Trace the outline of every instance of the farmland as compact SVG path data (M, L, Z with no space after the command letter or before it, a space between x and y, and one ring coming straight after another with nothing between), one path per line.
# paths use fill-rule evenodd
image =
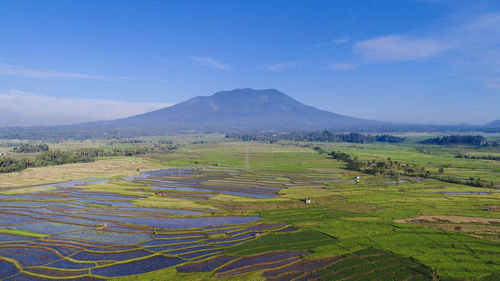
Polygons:
M403 143L343 143L279 142L274 144L225 140L217 135L204 138L182 138L177 149L164 154L138 155L131 157L106 157L93 162L30 168L19 172L0 174L0 279L67 280L376 280L497 280L500 270L500 161L484 159L456 158L457 154L500 156L499 147L423 145L420 136L411 136ZM388 159L424 168L434 175L465 178L479 178L494 185L490 188L450 183L429 178L364 174L347 168L347 164L318 151L339 151L367 161ZM52 145L60 149L104 146L103 142L89 143L60 143Z

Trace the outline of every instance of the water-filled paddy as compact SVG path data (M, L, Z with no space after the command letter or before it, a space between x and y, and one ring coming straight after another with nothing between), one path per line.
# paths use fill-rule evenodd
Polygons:
M0 279L2 279L10 276L19 272L18 268L12 263L4 260L0 260Z
M154 256L154 257L149 258L130 262L92 269L92 273L98 275L109 277L123 276L148 272L167 267L175 266L184 262L183 260L175 257Z
M0 233L0 243L3 242L23 241L33 241L37 239L38 238L24 236L18 235L14 235L10 234Z
M223 180L228 174L213 176L206 172L177 169L167 169L158 171L146 172L138 176L122 179L150 191L143 196L114 194L110 192L93 191L86 186L94 184L104 184L110 181L97 179L81 180L37 186L41 188L50 187L54 189L22 194L0 194L0 227L12 231L22 231L15 234L0 233L0 264L3 278L13 275L12 280L43 280L42 275L52 278L63 276L69 280L99 280L103 277L112 277L143 273L192 261L221 256L225 247L239 244L255 238L255 232L249 232L246 228L255 226L260 217L220 215L215 211L185 209L136 207L133 201L153 195L162 187L170 198L206 198L220 193L249 197L266 198L275 196L281 187L255 186L255 182L233 180L227 185L216 186L217 182ZM260 232L272 231L274 226L270 227L257 226ZM5 260L1 257L16 260L20 267ZM220 238L210 238L210 235L225 235ZM18 273L29 265L26 272ZM22 230L31 233L24 236ZM171 197L168 192L176 192ZM232 173L231 178L238 174Z
M126 195L92 190L92 184L107 184L108 180L90 179L43 185L54 189L22 194L0 194L0 227L14 231L28 231L35 236L45 236L41 238L9 234L0 234L0 245L8 246L0 249L0 256L18 261L20 266L4 264L15 275L13 280L43 280L42 275L56 280L58 276L78 280L98 280L114 277L145 273L167 267L185 266L187 272L213 270L215 265L227 264L219 274L236 274L242 264L250 264L254 261L268 261L261 257L251 257L240 259L223 256L226 248L257 239L262 234L279 231L284 232L297 230L285 224L260 224L257 216L232 215L226 212L206 210L202 207L190 209L159 208L136 206L134 201L151 197L184 198L195 200L205 200L218 194L223 194L251 198L274 198L285 185L267 177L257 179L241 177L237 171L206 171L175 169L144 172L137 176L114 180L130 186L137 185L138 195ZM290 260L279 253L268 256L269 260ZM272 262L263 268L273 267L276 263ZM27 266L33 266L20 273Z
M164 245L181 244L186 245L187 243L191 243L198 242L204 240L204 238L188 238L184 239L164 239L152 240L139 244L142 246L153 246Z
M71 256L72 259L79 261L101 261L106 260L117 261L121 261L138 258L148 256L153 254L144 250L135 250L133 251L122 252L110 253L97 253L93 252L83 251Z
M63 259L47 265L50 267L61 269L84 269L94 267L97 265L94 263L80 263L71 261L66 259Z
M41 221L43 222L38 222L27 224L11 226L5 228L25 230L38 233L45 234L53 234L72 231L85 229L89 227L72 224L66 223L59 223L47 221Z
M60 237L77 239L87 241L100 242L104 243L125 245L132 244L136 244L145 241L149 240L152 238L151 234L141 233L114 232L110 231L99 230L93 229L88 229L81 231L71 232L55 235L55 237Z
M55 261L61 258L55 251L40 247L16 247L12 246L7 248L0 248L0 256L9 258L17 260L22 266L37 266L45 264L51 262Z

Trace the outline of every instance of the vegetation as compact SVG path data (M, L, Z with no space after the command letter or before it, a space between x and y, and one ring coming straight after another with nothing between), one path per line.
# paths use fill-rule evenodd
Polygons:
M0 173L0 183L1 181L0 191L5 190L6 193L28 193L42 191L45 189L50 189L50 187L44 187L32 188L27 186L36 186L76 179L101 178L112 178L136 175L142 171L155 170L164 168L159 161L146 157L136 156L138 157L121 157L99 158L96 162L82 163L76 163L64 165L56 165L26 169L20 172L6 173ZM128 186L120 183L119 187L125 190ZM106 185L110 189L116 189L116 185Z
M288 250L290 251L295 250L306 250L330 243L335 242L332 238L322 233L310 231L303 231L303 232L279 234L268 234L259 239L251 241L247 243L227 249L226 253L233 255L249 255L271 251Z
M490 155L470 155L458 154L454 157L457 158L474 159L491 160L500 161L500 156Z
M491 141L487 142L485 137L480 135L449 135L451 136L446 136L431 138L421 142L423 144L447 145L465 144L468 145L479 145L498 146L498 142Z
M432 174L423 167L418 167L414 164L403 163L396 161L392 161L390 157L383 161L371 160L360 160L356 157L352 157L345 153L332 151L328 154L333 158L347 163L347 169L362 172L367 174L378 175L400 176L419 177L423 177L428 178Z
M385 160L360 160L356 157L352 157L346 153L333 151L328 154L334 159L339 161L343 161L347 163L346 169L374 175L385 175L399 178L401 176L411 177L432 178L442 181L452 183L469 185L479 187L487 187L494 188L493 182L487 182L483 181L479 178L470 177L465 179L461 178L443 175L444 171L444 168L439 168L438 173L432 173L424 167L419 167L415 164L403 163L396 161L392 161L390 157Z
M0 157L0 173L16 172L33 167L42 167L52 165L60 165L74 163L86 163L95 161L101 157L128 156L167 153L177 148L175 145L154 144L150 146L115 147L106 149L102 148L81 148L74 151L67 151L57 150L45 151L37 155L35 159L27 158L18 159L7 157Z
M231 216L258 216L262 219L244 226L249 228L263 224L274 225L276 231L265 232L254 238L255 229L240 233L232 227L210 231L209 239L227 239L234 234L239 244L225 248L219 256L245 261L279 251L295 251L306 252L299 258L302 263L294 262L274 269L263 267L274 265L274 260L247 266L248 270L232 276L218 275L217 268L227 267L225 262L205 272L181 273L171 267L136 275L112 278L117 280L264 280L270 277L270 270L278 271L299 264L305 266L321 261L332 261L319 268L304 271L315 272L329 280L348 278L359 280L375 280L381 276L388 276L395 280L441 280L446 281L471 280L496 280L500 271L499 208L500 192L467 184L447 182L437 177L488 182L500 188L500 167L495 159L456 158L456 154L500 157L499 147L462 145L442 146L419 144L426 136L405 136L406 141L402 143L293 142L289 141L273 144L258 142L215 142L200 138L166 154L138 154L134 157L115 157L88 163L39 167L18 173L0 175L2 187L27 186L42 179L51 182L82 178L114 178L112 182L89 184L79 188L93 193L102 192L141 196L133 206L204 211L211 214L194 217ZM121 178L144 171L158 169L163 167L190 168L199 169L195 175L171 174L161 178L181 186L193 186L194 182L209 187L225 188L262 186L280 188L279 196L270 198L255 198L220 194L201 200L154 196L155 189L143 184L140 188ZM20 189L15 194L40 192L40 189ZM211 260L208 256L184 264L190 265ZM358 166L362 171L348 169L349 161ZM424 181L420 176L423 167L424 176L428 172L432 175ZM129 147L127 143L116 143L112 147ZM298 229L287 232L277 231L288 227ZM358 183L351 181L365 171ZM178 195L197 192L177 190ZM311 204L302 203L303 198L311 198ZM73 153L83 147L64 150ZM423 152L416 151L417 147L423 147ZM56 148L62 148L65 144L57 144ZM164 233L182 233L168 230ZM171 190L165 190L168 195L173 194ZM102 237L107 230L96 235Z
M22 145L14 147L12 150L13 152L20 153L32 153L37 152L48 151L49 149L48 145L46 144L36 144L38 145L32 144L22 144Z
M236 139L244 141L260 141L272 143L275 143L279 141L291 141L314 142L338 142L361 143L383 142L396 143L403 142L405 138L389 135L366 135L352 132L347 134L336 134L326 130L322 132L300 133L273 133L239 134L237 133L227 134L226 138Z

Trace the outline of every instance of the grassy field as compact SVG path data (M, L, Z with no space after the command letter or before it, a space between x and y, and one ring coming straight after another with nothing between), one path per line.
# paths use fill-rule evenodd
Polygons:
M0 187L5 189L73 179L94 178L118 178L137 174L142 171L164 168L189 168L220 171L239 171L230 181L213 179L203 184L235 185L256 181L282 187L278 197L270 198L254 198L220 194L203 201L186 199L164 198L131 187L127 182L120 180L81 187L89 190L148 196L135 201L136 206L193 210L200 209L213 211L220 214L260 216L264 224L286 224L299 230L291 232L269 233L248 242L225 249L224 254L231 257L250 256L280 250L306 251L303 258L313 260L338 256L345 263L353 263L351 272L331 265L330 271L317 271L326 276L324 280L337 280L348 277L357 280L370 280L378 271L422 278L433 278L437 280L495 280L500 268L500 161L454 158L458 153L472 155L500 155L500 148L477 148L464 146L446 147L417 144L421 136L414 136L405 144L362 144L332 143L294 144L290 143L274 144L223 141L215 136L203 143L188 144L169 154L142 157L112 158L85 164L75 164L28 169L19 173L0 174ZM313 151L313 146L320 146L327 151L341 151L365 160L385 159L424 166L433 172L443 167L445 174L466 177L477 177L495 183L496 188L481 188L442 182L430 179L390 178L383 176L365 175L345 169L345 164ZM178 273L173 267L135 276L115 278L121 280L217 280L216 272L194 273ZM374 263L350 258L353 253L373 248L388 260ZM227 277L219 276L223 280L263 280L262 269ZM396 255L407 268L421 268L423 274L407 271L388 271L396 265L392 261ZM36 191L28 188L15 191L28 193ZM366 277L357 277L356 272L366 272ZM311 204L302 203L303 198L311 198ZM356 175L361 177L358 184L354 180Z
M289 223L301 229L336 237L330 241L307 246L311 251L311 258L346 253L369 247L374 247L411 257L436 270L439 277L444 279L477 280L500 270L500 227L495 223L459 222L440 220L440 216L455 216L467 218L500 219L499 207L500 193L496 190L440 182L433 180L394 182L384 176L361 176L361 182L354 185L351 181L358 173L346 170L345 165L306 148L290 145L275 145L251 143L221 143L189 146L169 156L177 159L163 163L172 166L219 167L245 170L250 174L280 176L284 183L306 181L310 178L324 178L325 182L321 187L309 188L291 188L282 190L280 198L255 200L251 199L231 200L224 202L223 198L212 198L213 204L260 215L265 222L278 222ZM455 159L457 152L477 153L476 149L468 147L447 147L425 146L426 153L419 152L417 148L423 146L416 144L393 145L377 144L335 144L313 144L323 146L325 150L342 151L366 159L385 159L390 156L393 160L420 165L436 169L445 165L445 173L485 178L500 185L500 162L487 160ZM397 223L397 219L414 218L419 216L435 216L438 220ZM312 204L298 207L294 204L304 197L312 197ZM485 192L489 194L477 195L446 194L447 193ZM491 149L480 152L500 156L500 150ZM260 248L248 242L248 251L256 251ZM269 248L280 243L269 237ZM245 244L229 252L245 251ZM329 178L343 180L343 182L328 182ZM288 238L283 237L285 245Z
M55 166L51 166L28 169L18 172L0 174L0 191L3 189L9 189L13 187L21 187L46 184L72 180L92 178L104 178L130 176L140 173L140 171L159 169L164 167L156 161L151 159L123 157L116 157L114 158L104 159L91 163L79 163Z

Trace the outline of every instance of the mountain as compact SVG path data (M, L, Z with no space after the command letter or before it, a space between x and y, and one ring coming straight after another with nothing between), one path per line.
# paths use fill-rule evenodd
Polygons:
M107 138L120 138L159 135L167 133L198 132L236 132L272 130L277 131L314 131L327 129L332 131L371 132L385 133L390 132L467 132L473 130L485 130L489 132L500 132L500 121L490 122L488 126L440 125L424 125L383 122L361 119L337 114L306 105L274 89L262 90L244 89L218 92L210 96L199 96L173 106L123 119L59 126L17 127L10 127L0 128L0 139L31 139L36 140L47 139L51 140L68 139Z
M485 125L487 127L496 128L500 128L500 119L498 120L497 120L490 122Z
M344 116L319 109L301 103L277 90L271 89L264 90L246 89L238 89L230 91L222 91L209 96L199 96L173 106L143 114L117 120L88 123L84 126L96 126L108 128L144 128L174 130L298 130L365 128L376 127L385 123Z

